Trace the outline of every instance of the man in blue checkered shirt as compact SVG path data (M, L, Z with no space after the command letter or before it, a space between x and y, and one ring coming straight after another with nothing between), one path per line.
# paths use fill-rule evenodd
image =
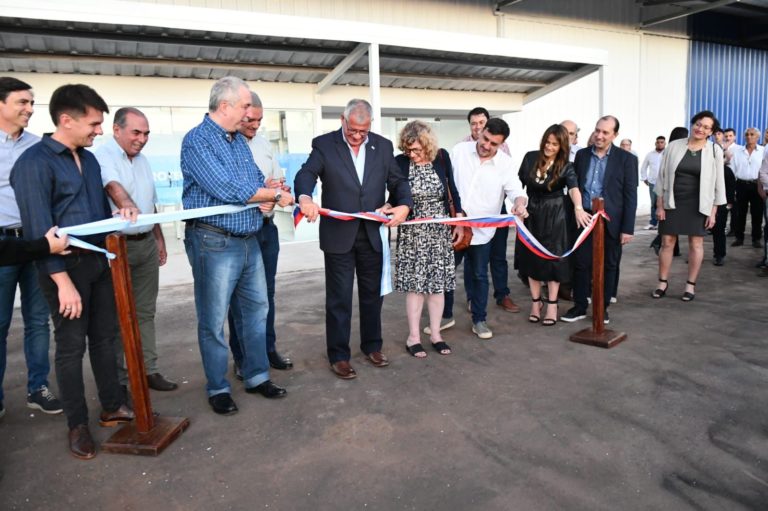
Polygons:
M239 340L244 357L241 368L247 392L260 394L268 398L285 397L286 390L270 382L265 328L268 305L264 267L257 236L264 220L258 207L236 213L203 217L187 223L185 238L185 248L193 271L199 345L207 382L206 388L210 404L216 414L231 415L238 411L232 398L230 385L226 377L229 348L224 336L223 328L230 306L238 331L244 333ZM251 203L286 206L293 204L293 197L283 190L265 187L264 178L254 161L246 139L237 130L247 119L246 113L251 104L251 93L245 82L235 77L226 77L217 81L211 89L208 112L201 124L191 130L184 138L181 151L181 166L184 179L183 204L185 209L225 205L245 205Z

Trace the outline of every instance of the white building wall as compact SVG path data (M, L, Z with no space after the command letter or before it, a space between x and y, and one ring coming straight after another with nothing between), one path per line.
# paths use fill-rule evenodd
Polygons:
M681 38L661 36L603 26L584 26L543 19L523 19L506 17L505 32L509 38L527 40L546 34L548 42L599 48L608 51L608 59L603 71L603 113L617 116L621 124L616 144L623 138L630 138L641 163L645 154L652 150L656 136L663 134L667 136L673 127L689 124L685 118L686 80L689 40ZM542 98L525 105L522 111L505 116L511 126L512 136L511 146L518 163L526 152L538 148L541 135L548 125L567 119L573 119L581 128L579 143L584 146L601 112L599 73L594 73ZM638 196L640 214L649 214L650 201L645 186L641 185Z
M477 35L494 35L496 30L496 20L492 13L494 3L487 0L375 0L366 1L353 0L135 0L139 3L160 4L260 12L274 14L367 22L414 27L418 28L469 33Z

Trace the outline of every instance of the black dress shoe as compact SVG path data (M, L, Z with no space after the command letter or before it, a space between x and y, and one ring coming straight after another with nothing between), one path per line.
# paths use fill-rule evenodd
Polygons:
M134 411L125 404L120 406L117 410L111 411L102 410L100 415L99 422L102 427L114 427L123 423L129 422L135 419Z
M724 264L723 258L721 257L715 257L714 260L713 264L716 266L723 266Z
M178 384L165 378L162 374L158 373L153 374L147 375L147 379L148 385L151 389L159 391L170 391L178 389Z
M222 393L209 397L209 403L215 413L223 415L232 415L238 412L238 409L234 401L229 393Z
M763 248L763 243L758 240L753 240L752 243L752 247L755 248Z
M267 398L272 399L285 397L287 395L287 391L283 388L276 385L269 380L268 380L254 387L246 388L246 392L251 393L257 393Z
M96 449L95 444L88 427L86 424L81 424L71 429L68 436L70 452L74 456L79 459L87 460L93 458L96 453Z
M277 351L272 352L268 352L268 356L269 362L271 367L278 370L288 370L293 368L293 363L289 358L281 356Z
M731 245L732 247L743 246L744 242L740 239L736 239L735 241L731 243Z

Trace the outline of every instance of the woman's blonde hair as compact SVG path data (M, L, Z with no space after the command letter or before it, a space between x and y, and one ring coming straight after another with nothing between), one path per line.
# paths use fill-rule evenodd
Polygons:
M401 131L399 137L398 147L404 154L408 154L408 146L417 141L421 144L424 152L424 158L428 161L434 161L439 150L439 146L435 134L427 123L416 120L406 124Z

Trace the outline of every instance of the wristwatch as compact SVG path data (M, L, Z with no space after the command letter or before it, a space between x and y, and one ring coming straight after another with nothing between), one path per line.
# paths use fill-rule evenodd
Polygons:
M280 189L276 189L276 192L274 196L274 202L279 202L282 196L282 192Z

